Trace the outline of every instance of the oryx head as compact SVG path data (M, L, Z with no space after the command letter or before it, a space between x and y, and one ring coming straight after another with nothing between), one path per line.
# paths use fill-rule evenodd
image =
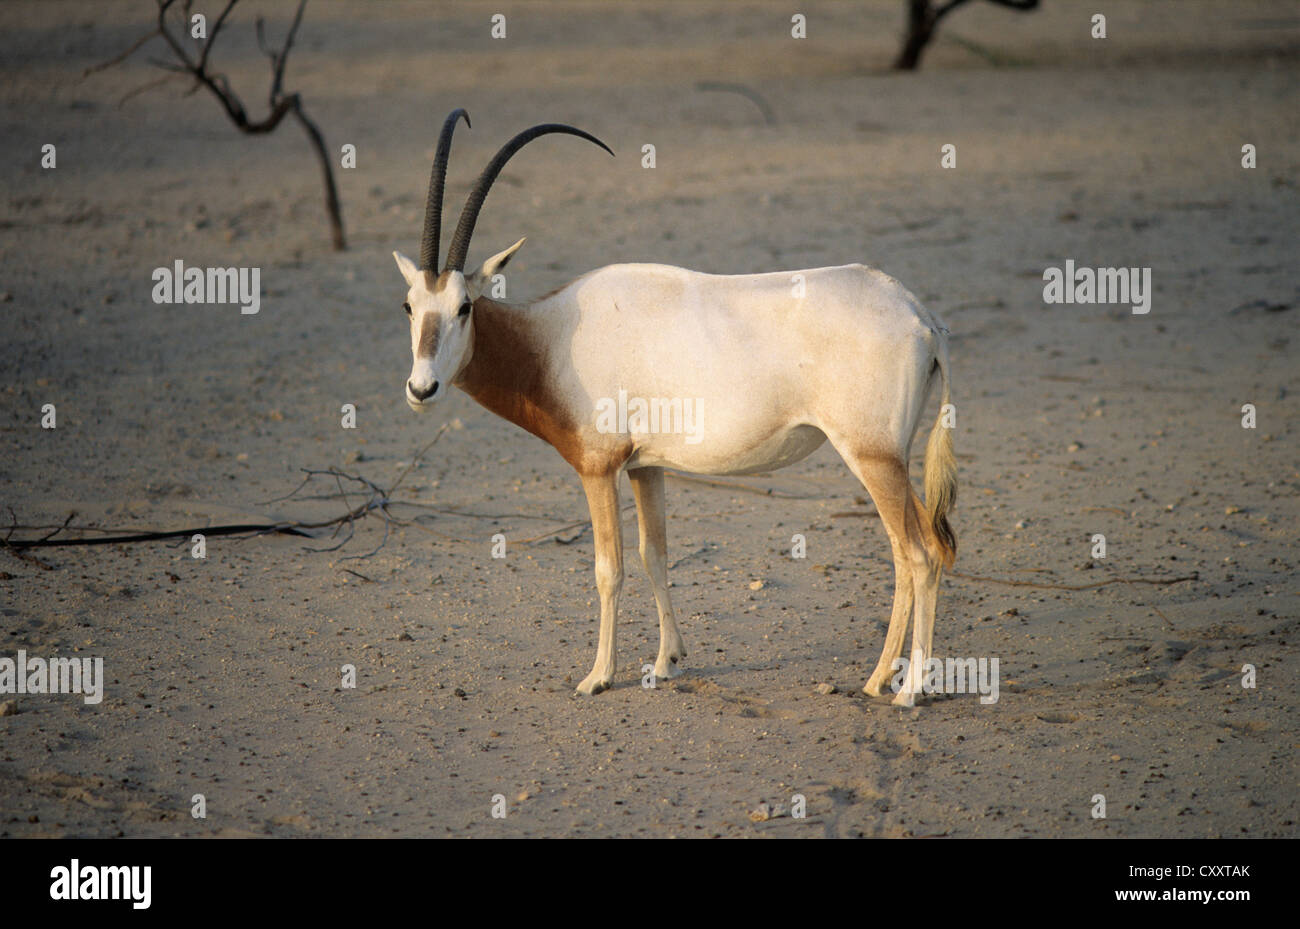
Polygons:
M428 402L440 398L469 361L473 339L473 304L495 273L507 264L524 239L486 260L478 270L466 276L463 270L477 217L490 188L507 161L528 142L548 133L564 133L587 139L613 154L601 141L579 129L560 124L542 124L520 133L498 151L477 179L464 206L441 272L436 271L439 252L443 192L452 135L462 116L469 127L469 116L464 109L455 109L443 124L434 160L428 194L419 266L397 251L393 255L409 289L403 307L410 321L413 368L404 388L407 402L417 412Z

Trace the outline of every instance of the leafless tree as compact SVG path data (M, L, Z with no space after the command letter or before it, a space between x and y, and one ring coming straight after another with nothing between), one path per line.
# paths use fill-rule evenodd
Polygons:
M969 0L949 0L937 6L930 0L907 0L908 16L908 30L901 50L894 64L896 70L914 70L918 67L924 49L932 39L940 19ZM1038 5L1038 0L987 0L1000 6L1022 11L1034 10Z
M287 115L292 115L307 133L321 167L333 248L342 251L346 245L339 201L331 163L321 130L306 114L299 93L286 93L282 87L285 66L304 12L306 0L300 1L282 46L278 50L267 45L262 17L256 19L258 46L271 62L272 78L268 99L269 114L261 120L253 120L223 74L210 70L210 55L223 26L238 0L229 0L202 41L195 40L192 52L169 26L169 13L178 13L181 21L180 36L185 37L190 23L192 0L186 0L178 6L176 0L155 0L158 7L158 24L115 58L85 70L87 75L121 63L154 38L162 37L176 60L149 59L153 65L172 73L161 80L177 75L194 77L190 93L204 87L216 97L235 126L243 133L260 134L272 132ZM124 100L160 82L152 81L128 94Z

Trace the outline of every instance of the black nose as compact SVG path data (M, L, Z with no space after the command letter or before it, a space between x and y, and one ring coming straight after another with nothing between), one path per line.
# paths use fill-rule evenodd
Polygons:
M408 381L407 387L411 394L419 400L423 401L437 391L439 384L435 379L427 390L422 391L418 390Z

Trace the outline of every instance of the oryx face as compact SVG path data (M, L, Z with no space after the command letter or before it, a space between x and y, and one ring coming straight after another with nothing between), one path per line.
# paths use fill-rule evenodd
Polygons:
M518 134L497 152L474 183L463 209L441 273L435 271L439 257L443 193L452 135L460 119L469 124L468 113L456 108L444 121L432 168L424 222L419 265L397 252L392 253L409 288L404 308L410 320L413 367L405 386L405 398L413 410L422 411L426 404L442 396L468 363L473 343L473 303L523 243L523 239L487 260L478 270L467 276L463 271L475 223L488 191L508 160L525 144L544 135L558 133L582 137L613 154L603 143L586 132L561 124L542 124Z
M473 338L472 298L464 275L458 271L445 271L439 275L418 270L410 260L398 253L393 254L408 283L408 290L403 307L409 319L411 345L413 361L411 372L405 384L405 397L412 410L422 411L426 405L442 397L469 360Z

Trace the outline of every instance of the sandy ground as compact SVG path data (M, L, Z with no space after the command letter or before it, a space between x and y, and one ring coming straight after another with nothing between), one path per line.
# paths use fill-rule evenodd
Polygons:
M108 689L96 708L72 696L16 696L17 714L0 719L0 835L949 836L1289 836L1297 834L1296 310L1298 7L1283 3L1112 3L1106 41L1087 36L1091 5L1052 0L1032 16L975 4L952 15L918 74L890 74L902 3L805 3L809 38L791 40L788 3L510 3L507 40L490 40L486 5L311 3L287 73L335 150L354 143L358 167L338 174L351 249L329 252L316 164L295 125L257 139L236 134L209 97L177 83L116 101L157 74L145 58L83 81L81 70L125 47L147 24L148 3L0 4L1 184L0 500L23 525L89 524L135 530L340 514L340 499L284 499L308 468L337 467L389 487L443 422L455 423L397 489L402 528L370 517L343 550L284 536L209 539L206 561L171 543L42 550L43 567L0 550L0 654L103 656ZM958 574L943 579L935 653L1000 659L1000 702L945 695L906 711L860 693L882 643L893 583L886 540L863 491L828 446L789 470L715 486L669 478L670 577L689 652L684 676L649 690L638 683L657 646L657 623L629 512L617 686L594 699L572 693L594 658L597 613L591 535L566 526L586 518L578 480L553 450L454 392L434 415L415 417L401 397L411 358L392 248L415 254L435 128L452 106L468 107L475 127L457 136L448 190L453 207L496 145L535 121L571 121L605 138L619 158L542 141L511 163L482 213L471 262L529 236L509 272L510 299L527 300L603 263L648 259L730 274L864 261L901 279L951 326L961 476ZM178 260L262 268L263 310L153 304L151 271ZM1069 258L1081 265L1152 267L1153 308L1043 304L1041 273ZM240 7L213 57L259 115L269 72L251 37L255 9L281 34L286 4ZM699 81L742 82L771 105L772 125L741 95L697 90ZM805 796L807 818L749 814ZM1116 578L1166 580L1192 581L1061 590ZM957 170L938 167L943 144L957 145ZM807 536L808 558L788 557L793 533ZM358 429L339 427L343 403L356 404ZM44 403L57 405L57 429L39 428ZM43 144L57 145L57 169L40 169ZM341 665L358 668L358 687L340 689ZM1107 536L1107 559L1090 558L1094 532ZM1258 168L1240 167L1242 144L1257 146ZM1256 404L1258 428L1241 428L1242 404ZM508 538L506 559L489 557L494 533ZM202 793L208 818L191 818L190 797ZM657 167L641 168L643 144L657 146Z

